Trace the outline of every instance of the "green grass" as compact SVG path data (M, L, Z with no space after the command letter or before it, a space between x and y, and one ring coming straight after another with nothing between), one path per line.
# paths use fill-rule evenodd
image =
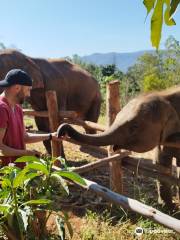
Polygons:
M88 211L84 219L84 223L81 228L79 233L74 235L73 240L121 240L142 239L153 240L155 239L160 240L164 239L171 240L176 239L180 239L180 235L179 237L178 234L151 221L141 217L135 222L125 214L124 221L119 220L116 224L113 224L113 220L107 211L103 214L100 215L94 212ZM141 227L144 232L141 237L135 234L137 227Z

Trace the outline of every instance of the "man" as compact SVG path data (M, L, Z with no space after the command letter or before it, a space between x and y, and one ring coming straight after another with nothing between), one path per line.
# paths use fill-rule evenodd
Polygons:
M12 69L6 74L5 79L0 81L0 87L4 87L4 92L0 96L0 158L2 162L2 167L14 161L17 157L22 156L28 155L33 156L38 156L41 154L35 150L27 150L25 146L26 143L32 143L46 140L50 140L55 133L51 134L30 134L25 131L23 120L23 114L22 109L19 104L21 104L24 102L25 98L30 96L30 91L32 87L32 80L28 74L20 69ZM20 163L16 165L23 168L24 164Z

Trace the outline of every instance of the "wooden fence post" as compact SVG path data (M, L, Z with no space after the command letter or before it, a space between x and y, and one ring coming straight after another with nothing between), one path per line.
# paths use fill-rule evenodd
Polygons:
M117 114L120 110L120 100L119 87L119 83L118 79L107 84L106 95L107 93L106 103L107 111L106 109L107 115L107 121L109 127L113 122ZM119 192L117 193L122 193L123 191L122 171L122 167L120 162L111 162L109 163L110 171L110 188L114 191ZM114 153L112 153L112 148L110 145L108 148L108 156L110 156Z
M46 91L46 99L47 103L48 113L50 128L51 132L55 132L57 129L60 123L59 115L58 111L58 106L56 92L54 91L48 90L50 91ZM61 155L61 144L57 142L52 140L51 147L52 145L52 156L57 157Z

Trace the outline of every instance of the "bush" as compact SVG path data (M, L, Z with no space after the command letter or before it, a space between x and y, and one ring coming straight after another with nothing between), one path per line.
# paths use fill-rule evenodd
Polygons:
M68 219L67 214L60 212L56 212L61 210L57 205L54 197L57 195L61 197L63 193L69 194L69 190L64 178L64 177L81 184L82 185L86 185L83 179L77 174L68 169L63 159L58 159L46 157L45 159L41 159L29 156L25 156L16 160L16 162L25 162L28 164L22 169L18 168L13 163L0 169L0 179L1 183L0 190L0 224L5 235L11 240L18 239L18 240L31 239L46 239L48 232L46 228L46 224L49 216L50 217L54 211L57 214L53 214L54 223L56 224L59 238L57 239L64 240L65 238L65 230L64 225L66 222L71 236L72 232ZM53 171L53 165L56 160L60 160L62 165L64 168L59 170Z
M168 85L165 80L160 78L155 74L150 74L152 75L145 76L143 83L143 91L146 92L154 90L160 90L164 89L168 87Z

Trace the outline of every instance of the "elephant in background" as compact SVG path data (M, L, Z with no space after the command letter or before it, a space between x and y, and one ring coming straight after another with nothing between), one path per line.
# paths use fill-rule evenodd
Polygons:
M59 110L68 110L77 111L79 118L92 121L97 122L100 113L101 99L100 91L99 86L96 80L86 71L82 69L78 66L67 61L62 59L54 59L50 60L37 58L31 58L25 55L18 51L14 50L4 50L0 52L0 79L3 79L6 74L10 69L15 68L20 68L24 70L32 77L33 81L33 85L29 101L31 104L33 109L37 111L43 111L47 110L45 91L50 90L56 91L58 103ZM41 131L50 132L48 119L44 118L36 117L35 119L38 129ZM45 140L44 144L49 153L51 152L50 142ZM0 89L1 91L4 89Z

